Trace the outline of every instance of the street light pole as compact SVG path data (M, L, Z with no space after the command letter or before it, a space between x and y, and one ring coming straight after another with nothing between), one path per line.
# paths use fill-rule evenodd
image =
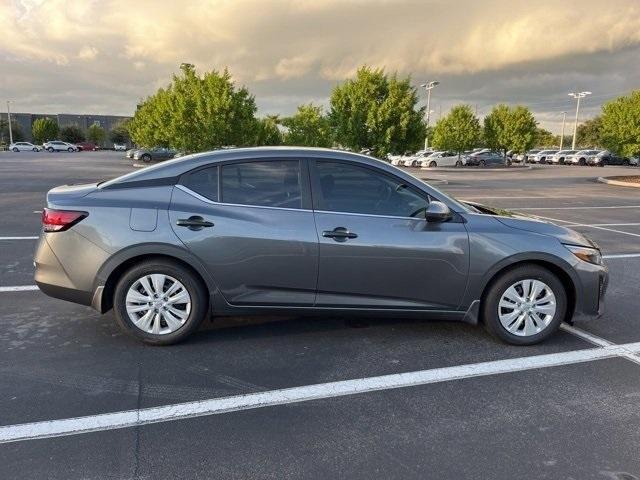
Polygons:
M562 111L564 112L561 112L563 116L562 123L562 130L560 142L560 150L564 149L563 148L564 137L565 127L566 116L567 112L566 111Z
M8 122L9 136L10 144L14 143L13 142L12 131L11 117L10 108L10 101L8 100L6 101L7 107Z
M430 122L430 115L431 113L430 106L431 90L438 85L439 85L440 81L430 81L421 85L427 92L427 115L426 124L427 130L425 138L425 151L428 147L428 130Z
M567 95L577 99L576 111L574 125L573 137L572 146L572 150L576 150L576 145L577 129L579 113L580 100L593 92L584 91L582 92L572 92Z

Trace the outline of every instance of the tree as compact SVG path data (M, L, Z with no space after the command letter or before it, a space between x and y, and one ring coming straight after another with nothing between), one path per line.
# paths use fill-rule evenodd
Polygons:
M516 152L524 152L530 149L533 145L535 141L537 127L537 123L529 109L523 106L510 107L504 104L500 104L493 108L491 112L484 120L484 139L488 147L497 150L502 151L504 155L508 150L512 150Z
M78 126L74 125L63 127L60 131L60 140L71 143L77 143L81 142L85 140L85 136L82 130Z
M12 136L13 142L24 141L24 135L21 127L19 123L14 120L11 121L11 135L9 135L9 124L7 120L0 120L0 143L9 143Z
M577 126L576 141L576 145L585 148L598 148L603 147L602 130L602 119L599 115Z
M284 142L289 145L320 147L329 147L332 145L330 124L328 119L323 113L322 107L311 104L300 105L293 116L285 118L282 122L283 126L288 129L284 137Z
M632 156L640 154L640 90L636 90L628 96L623 96L603 106L601 122L601 140L603 145L613 152L627 156Z
M48 118L40 118L35 120L32 125L32 137L36 143L41 144L47 141L55 140L58 135L59 129L57 121L47 117Z
M480 123L469 105L460 105L453 108L448 115L440 119L436 124L433 134L433 146L438 149L456 152L460 156L461 153L478 145L481 135L481 130Z
M423 120L424 108L417 109L418 97L416 89L411 86L409 77L400 80L395 73L390 77L381 69L374 69L364 66L358 70L355 78L335 87L331 95L329 119L335 140L339 144L357 151L366 148L371 148L376 155L383 156L391 152L396 153L419 148L424 140L425 126Z
M106 134L104 128L94 123L88 127L87 132L87 139L91 142L97 145L101 145L105 142Z
M282 134L278 127L279 121L278 115L273 115L258 120L256 131L256 138L255 145L260 146L273 146L282 144Z
M541 127L537 127L535 133L534 146L543 148L548 147L559 146L560 142L560 135L555 135L551 132Z
M140 104L131 122L129 130L131 137L137 144L147 146L171 146L186 152L195 152L217 148L227 145L241 146L255 144L257 137L258 121L255 116L257 109L254 98L245 87L237 89L227 69L221 73L214 71L208 72L201 76L197 75L194 67L189 64L182 64L180 75L174 75L171 84L165 88L159 90Z
M117 124L113 128L109 133L109 138L112 143L117 144L126 144L130 143L130 139L129 130L130 120L128 119Z

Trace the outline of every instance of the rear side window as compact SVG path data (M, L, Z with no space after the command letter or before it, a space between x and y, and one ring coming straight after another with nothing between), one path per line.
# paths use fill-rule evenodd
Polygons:
M428 199L406 184L400 179L372 169L345 163L325 161L317 161L316 170L320 188L319 203L319 209L326 211L389 216L412 217L420 215L429 203Z
M257 161L242 163L227 164L222 166L222 201L226 203L272 207L301 209L302 205L300 173L300 162L296 160L275 160L273 161Z
M211 167L197 170L186 175L186 177L181 181L182 185L199 194L213 201L218 201L218 166Z

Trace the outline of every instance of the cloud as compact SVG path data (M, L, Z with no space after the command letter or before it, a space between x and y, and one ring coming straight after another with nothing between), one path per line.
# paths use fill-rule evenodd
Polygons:
M539 0L535 2L519 0L285 0L232 0L179 2L156 0L24 0L18 1L0 0L0 19L7 41L0 43L0 56L11 65L6 81L14 95L22 89L8 79L34 71L44 72L67 67L69 78L77 73L74 64L99 59L82 77L96 88L108 83L112 104L124 105L128 100L131 112L139 98L152 92L144 89L166 81L181 62L195 63L199 70L229 67L236 79L254 90L265 109L286 104L282 98L326 98L332 85L352 75L364 63L420 78L446 79L437 90L446 107L455 100L483 103L498 93L497 83L514 98L521 96L534 103L528 92L546 94L537 87L542 81L547 91L573 88L566 80L590 77L595 83L584 87L595 91L598 87L625 89L640 77L637 61L622 65L615 60L640 49L640 2L636 0L565 0ZM602 68L617 67L607 78L585 59L598 58ZM43 85L35 81L33 87L49 92L65 85ZM465 90L453 92L454 85L464 86ZM65 78L64 70L52 78ZM294 103L284 109L291 112Z

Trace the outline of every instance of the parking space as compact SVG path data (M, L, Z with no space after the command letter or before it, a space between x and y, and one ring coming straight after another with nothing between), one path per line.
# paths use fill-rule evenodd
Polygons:
M133 166L113 151L75 154L0 154L0 442L7 442L21 424L34 423L25 439L0 444L0 479L26 475L31 478L206 478L426 478L474 478L513 479L536 473L538 478L621 479L640 478L640 406L640 364L632 361L640 343L638 286L640 282L640 190L596 184L593 177L622 168L544 167L516 172L440 173L411 170L415 175L448 180L440 188L459 197L553 219L589 235L602 247L612 274L604 317L575 323L579 330L617 345L602 348L564 329L546 343L533 347L512 347L493 340L481 328L462 324L395 319L297 318L230 319L207 325L187 343L167 348L146 347L121 334L111 314L102 316L88 308L51 299L36 291L9 291L10 287L33 285L32 255L39 226L39 215L47 189L60 184L96 181L130 171ZM47 432L66 427L58 420L88 416L57 438L46 438ZM101 414L135 412L133 422L120 429L115 417L101 418ZM319 385L317 394L282 390ZM140 420L144 412L160 415L153 425ZM199 414L188 414L184 402L198 402ZM231 402L227 410L208 401L226 398ZM250 399L263 393L265 404ZM171 405L171 411L146 410ZM361 386L374 380L376 389Z

